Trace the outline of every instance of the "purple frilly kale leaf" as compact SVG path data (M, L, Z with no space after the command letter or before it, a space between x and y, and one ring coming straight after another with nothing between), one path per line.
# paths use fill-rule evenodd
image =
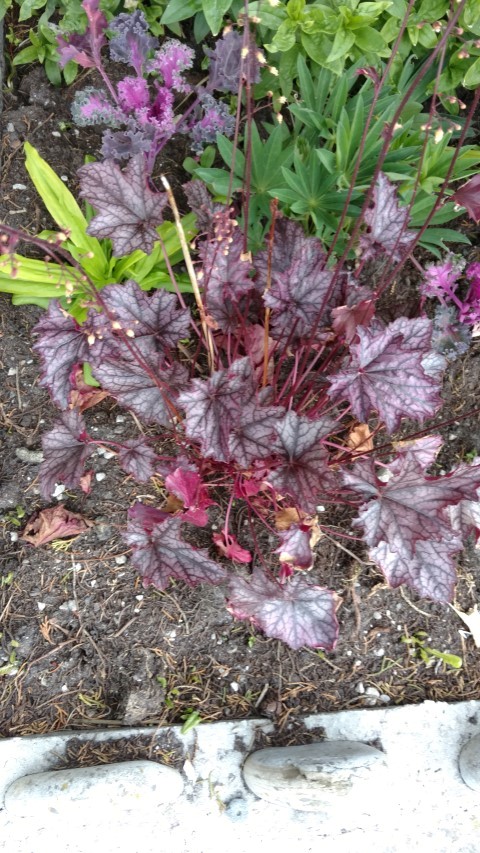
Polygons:
M180 363L167 364L161 354L152 352L140 353L140 357L132 357L125 349L123 357L113 356L91 361L93 375L105 390L114 397L123 406L132 411L145 422L166 426L170 425L176 413L175 404L179 391L187 386L188 374L186 370Z
M76 321L60 307L58 302L52 301L49 306L34 328L34 334L38 335L38 339L32 348L39 353L42 364L42 373L40 384L48 389L55 403L62 409L67 409L69 402L69 396L72 389L71 378L73 367L77 364L88 360L89 354L88 334L85 327L80 327Z
M286 531L279 533L281 544L276 550L279 555L279 561L289 563L303 570L310 570L313 564L314 556L311 547L311 528L307 525L293 523Z
M380 173L373 193L373 204L365 213L364 220L369 229L360 236L360 245L363 260L368 260L382 253L387 253L393 262L400 260L403 250L407 249L412 244L415 234L407 230L409 215L408 208L402 207L398 204L396 188L383 173Z
M77 487L84 472L84 462L93 451L93 447L88 444L88 437L85 431L85 424L81 414L74 410L63 413L60 420L55 423L53 428L41 438L44 458L39 470L39 477L42 495L47 501L51 496L57 484L62 484L68 487Z
M449 199L462 207L465 207L471 219L476 222L480 221L480 174L477 174L455 192Z
M223 567L209 558L205 549L195 549L181 538L181 518L172 517L147 529L141 522L130 519L127 527L126 540L133 550L133 565L142 577L144 588L152 585L161 590L165 589L171 579L182 580L190 586L194 586L200 583L218 584L225 580L227 573Z
M249 619L268 636L281 640L296 651L304 646L329 650L334 649L338 636L338 624L336 616L337 596L332 592L319 586L311 584L301 575L296 575L281 585L261 571L256 571L250 580L237 577L231 579L228 609L237 619Z
M244 37L236 31L232 30L224 36L216 41L214 50L204 50L210 61L208 89L237 94L239 87L240 77L252 84L260 82L260 64L258 56L258 49L252 36L250 35L245 54L243 49Z
M229 450L232 458L241 466L246 468L255 460L265 459L271 456L276 442L276 428L285 411L282 407L266 406L262 407L253 402L242 407L237 418L232 425L229 440Z
M480 466L460 466L447 475L440 477L426 477L416 457L406 453L401 464L395 466L393 475L385 484L377 478L372 460L367 460L356 463L350 472L344 472L344 481L347 486L366 499L354 524L363 528L365 541L370 548L375 548L384 542L392 552L405 560L413 560L415 556L417 543L427 541L451 543L455 535L445 508L455 506L465 500L475 500L480 483ZM457 551L461 546L459 539Z
M304 511L314 511L319 501L319 496L332 485L332 474L327 467L328 453L320 442L335 430L335 423L328 418L324 418L314 421L290 411L286 413L276 428L277 440L271 449L280 457L280 464L268 474L267 481L280 494L287 494L295 499Z
M104 160L112 160L118 162L125 160L129 160L140 154L147 153L150 151L152 144L151 136L134 125L125 130L113 132L109 130L105 131L102 138L101 155Z
M189 138L192 149L196 154L201 154L205 146L216 143L217 133L228 137L233 134L235 127L235 117L230 113L228 105L220 101L216 101L214 97L205 91L199 97L199 107L197 111L201 113L200 117L196 117L194 121L188 129Z
M449 255L442 263L428 265L425 269L424 281L420 285L420 292L425 297L438 298L444 305L446 301L450 301L458 285L458 280L465 265L464 259L451 255Z
M162 76L164 84L168 89L174 89L179 92L189 93L192 87L186 82L183 76L183 72L191 68L195 57L194 50L186 45L175 39L167 39L155 54L152 60L149 64L149 72L158 72Z
M321 243L318 238L306 236L303 227L297 221L281 218L276 221L275 226L273 248L271 255L271 274L284 273L296 260L303 260L310 270L325 263L326 257ZM254 264L256 272L256 279L259 287L264 288L267 283L267 276L269 251L265 249L257 253L254 258Z
M143 77L137 77L127 76L117 84L117 91L120 104L122 108L127 114L144 108L148 106L150 102L150 94L147 82Z
M177 346L179 340L187 336L190 322L190 313L188 309L178 308L176 296L160 288L150 295L143 291L135 281L130 280L120 285L109 285L102 289L102 301L108 310L113 330L123 330L134 340L137 347L144 353L158 349L166 351Z
M157 238L155 227L163 222L163 210L168 201L165 193L152 192L148 186L145 162L142 154L132 158L123 173L113 161L86 164L78 170L81 189L80 195L96 208L98 212L91 221L86 233L99 238L110 238L113 243L113 253L115 257L125 256L137 249L150 253Z
M143 11L137 9L132 12L119 14L110 21L108 28L111 35L109 43L110 56L113 61L132 65L140 76L149 52L158 47L158 40L148 34L149 26Z
M480 323L480 263L472 263L467 269L465 275L470 284L467 294L459 313L459 322L474 325Z
M118 453L118 461L122 468L138 482L146 482L152 477L155 472L156 455L144 437L140 436L133 439L125 440L122 445Z
M319 243L315 238L303 239L297 237L295 254L283 271L273 271L270 289L264 293L264 302L271 310L271 334L273 338L295 341L313 334L317 337L323 338L322 332L330 323L328 307L332 306L338 298L338 292L340 281L334 282L334 272L324 268L324 254Z
M75 93L71 108L72 116L76 125L81 126L86 126L99 124L108 126L113 128L118 126L123 120L122 112L112 105L104 91L91 87L87 87Z
M437 370L445 366L443 359L435 367L435 376L427 359L431 356L432 325L430 320L422 318L413 319L399 318L384 329L357 328L359 341L350 345L351 359L350 364L329 380L331 384L329 395L336 400L346 399L350 402L355 416L362 422L366 422L372 412L377 412L390 434L397 429L403 416L420 421L435 414L440 404L440 377Z
M203 456L225 462L230 460L229 437L243 407L253 400L255 391L250 360L247 357L234 361L230 368L218 370L208 380L192 379L187 390L179 396L178 403L185 409L186 415L184 424L187 437L200 441Z
M212 236L216 214L220 214L226 212L226 206L220 203L214 202L207 188L203 182L197 179L193 179L185 184L183 186L190 210L196 215L198 231Z

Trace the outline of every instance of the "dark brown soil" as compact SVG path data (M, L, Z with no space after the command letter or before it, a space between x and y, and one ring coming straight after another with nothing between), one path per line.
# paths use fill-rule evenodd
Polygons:
M303 713L356 708L369 701L360 690L374 686L390 705L433 699L453 701L478 698L480 689L480 656L470 636L462 634L463 624L450 608L419 600L410 592L390 590L360 549L351 552L327 537L320 542L313 578L340 594L340 640L334 653L325 654L306 649L295 652L233 620L226 610L222 588L189 588L173 582L165 593L142 589L121 536L128 506L140 496L154 504L163 500L161 483L138 486L104 457L93 456L94 471L107 475L94 483L91 495L67 494L64 505L94 521L94 526L76 539L34 548L18 539L27 518L44 505L39 496L36 458L24 452L39 450L42 434L57 414L38 382L38 362L31 348L31 330L41 310L33 307L12 307L8 296L0 296L0 441L0 736L7 736L100 726L179 723L196 711L204 721L264 715L274 718L280 732L295 731L296 718ZM28 138L75 192L75 173L87 153L96 154L100 136L71 127L66 92L51 89L37 70L25 77L15 95L7 94L3 123L3 157L1 213L10 222L35 232L51 224L24 171L21 143ZM478 401L480 350L478 342L450 370L445 386L446 406L441 418L455 421L442 430L447 444L439 463L445 468L480 450L479 416L460 420ZM138 431L133 419L109 400L87 413L89 429L100 437L130 435ZM480 598L479 554L471 548L462 559L455 604L468 612ZM464 665L456 671L433 655L427 663L417 658L403 638L426 630L429 648L462 656Z

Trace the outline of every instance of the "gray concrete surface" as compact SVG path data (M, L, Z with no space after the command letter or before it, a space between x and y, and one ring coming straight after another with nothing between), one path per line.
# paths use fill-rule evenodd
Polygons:
M185 787L183 796L171 806L155 810L140 807L119 812L114 822L102 813L101 805L75 817L47 814L42 818L15 818L5 810L0 811L0 852L7 853L162 853L311 853L411 853L480 853L480 794L465 786L458 771L458 756L465 743L480 731L480 700L455 704L427 702L417 706L359 710L305 717L306 729L324 728L326 739L361 740L384 750L390 779L379 797L361 810L346 812L341 803L328 817L291 810L287 801L281 808L257 799L244 785L240 771L258 730L273 732L273 725L264 719L201 725L183 736L177 726L169 730L185 747L186 761L183 768ZM45 736L0 740L0 804L9 785L21 775L52 769L72 735L100 739L148 733L155 745L155 729L123 729L114 731L85 733L74 732Z

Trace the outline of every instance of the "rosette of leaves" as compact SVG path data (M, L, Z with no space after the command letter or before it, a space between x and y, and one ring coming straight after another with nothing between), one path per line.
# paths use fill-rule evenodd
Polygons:
M391 447L378 461L373 448L354 450L349 440L353 416L371 436L381 429L394 434L405 417L420 423L438 413L444 360L432 350L432 322L425 317L401 318L386 324L375 313L376 294L360 281L353 282L344 270L328 266L320 240L305 235L298 223L279 219L273 237L255 257L245 254L243 236L229 210L215 207L202 186L193 184L186 189L205 230L197 265L202 321L163 289L148 296L134 283L107 286L81 327L54 302L37 326L36 349L42 361L42 382L64 413L43 440L44 459L40 473L42 495L48 500L57 483L88 490L90 479L83 469L96 444L80 412L71 409L72 367L87 360L103 389L178 449L168 458L158 455L157 439L142 435L124 442L100 442L111 447L124 471L142 483L160 472L177 503L156 507L137 505L131 510L126 535L134 565L146 584L163 590L172 578L192 585L226 583L229 611L296 649L304 645L332 649L336 643L338 595L323 586L312 548L330 528L317 518L317 506L346 504L353 515L353 527L392 587L404 584L440 603L451 599L455 582L455 558L476 523L473 508L480 485L480 465L459 465L442 477L429 473L442 441L435 435ZM385 176L379 176L358 247L359 256L407 257L416 240ZM185 534L188 525L206 526L211 501L218 502L225 517L221 532L213 537L212 550L194 548ZM237 503L243 504L252 540L237 541L229 522ZM261 553L256 528L263 524L279 546ZM114 203L105 201L96 215L108 220ZM251 564L251 576L235 571L235 563ZM274 527L282 515L282 529Z

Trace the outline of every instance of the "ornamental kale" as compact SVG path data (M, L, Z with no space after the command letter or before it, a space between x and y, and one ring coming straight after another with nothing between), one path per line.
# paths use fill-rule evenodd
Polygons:
M478 335L478 326L480 322L480 264L476 263L470 264L465 271L464 275L469 284L464 300L458 294L459 281L465 267L465 260L459 256L448 255L444 262L426 267L424 280L420 288L422 296L439 299L442 309L436 311L436 322L439 338L444 340L442 344L447 350L462 352L461 343L468 343L468 326L474 327L474 333ZM451 346L447 345L449 340L452 340Z
M359 262L355 271L328 265L320 240L305 235L300 224L275 219L264 248L254 256L244 250L243 235L231 209L213 204L195 182L187 188L192 206L200 212L205 233L198 246L196 311L165 290L148 295L134 282L108 286L92 297L86 319L81 327L54 302L38 325L36 349L43 363L42 381L64 414L43 439L44 457L40 473L43 497L49 498L58 483L89 489L83 466L97 444L80 413L73 408L77 366L86 360L101 388L147 424L153 424L173 449L169 458L158 455L159 436L140 435L120 443L107 440L123 469L140 483L161 474L170 498L162 507L136 505L131 509L125 537L144 585L165 589L171 579L189 584L228 583L228 610L296 649L304 645L329 649L336 646L338 595L316 583L316 548L325 533L333 534L328 515L339 504L353 514L352 525L365 545L392 587L405 584L438 602L451 600L455 582L455 560L465 537L479 528L480 464L460 465L442 477L429 473L442 443L439 435L387 443L406 417L422 423L439 411L442 376L447 363L432 347L433 322L425 316L385 323L376 311L380 289L370 290L364 260L379 252L391 262L410 253L413 239L389 181L380 173L357 248ZM113 164L89 164L80 171L82 192L98 210L91 223L92 233L148 250L165 205L165 196L148 188L143 158L134 158L123 173ZM212 551L190 545L188 532L203 527L204 545L208 544L209 513L214 504L224 523L211 538ZM435 293L455 293L455 267L426 275ZM241 502L251 537L232 531L232 517ZM478 295L478 269L469 267L472 305ZM225 561L244 565L243 575L228 569ZM273 544L263 549L262 526ZM383 447L377 460L375 443ZM356 429L362 441L351 440ZM319 517L320 504L328 513Z
M149 35L147 21L142 10L118 14L108 25L104 16L92 16L89 12L97 0L83 0L89 22L85 36L72 35L68 43L62 36L57 39L61 65L72 59L87 67L96 68L104 82L106 90L90 87L76 93L72 107L73 120L81 126L98 124L107 126L103 137L102 154L105 159L119 161L128 160L139 154L145 157L149 171L153 168L156 155L176 132L188 133L193 151L200 153L207 144L215 142L217 133L228 136L233 133L235 121L227 104L216 101L212 94L215 89L226 90L222 84L221 70L226 61L219 45L219 56L213 62L208 90L193 87L183 75L192 67L195 52L175 39L167 39L160 48L157 39ZM115 85L110 79L102 62L101 49L106 43L105 32L109 32L109 51L111 60L131 66L136 75L127 75ZM174 112L175 93L195 96L183 116L176 118ZM254 80L258 79L258 60L256 50L252 39L251 54L252 58L245 72ZM238 35L234 42L240 45L237 54L242 64L242 37ZM235 70L237 87L239 79L240 67L234 69L230 58L229 66L231 71Z

